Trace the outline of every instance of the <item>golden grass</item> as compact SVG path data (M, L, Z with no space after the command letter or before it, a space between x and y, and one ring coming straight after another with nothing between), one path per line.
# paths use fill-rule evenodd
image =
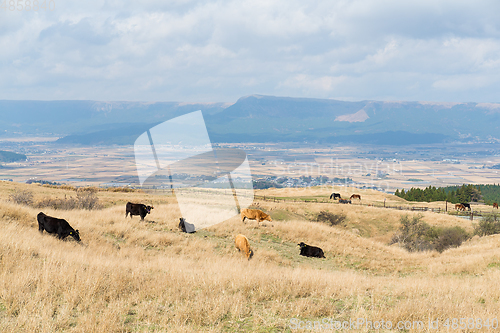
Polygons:
M80 230L82 244L71 240L63 241L37 230L36 215L40 210L0 200L0 330L4 332L275 332L289 331L290 318L305 320L364 318L375 320L421 320L469 317L494 319L500 311L500 289L497 285L500 275L500 235L473 239L460 247L442 252L410 253L380 241L385 229L395 229L402 212L380 208L321 204L296 204L260 202L259 206L267 212L285 211L301 218L261 223L254 221L243 223L237 217L193 234L182 234L177 227L180 212L173 197L157 197L142 193L98 192L100 199L108 204L105 209L94 211L70 211L43 209L47 214L67 219L74 228ZM349 221L347 227L332 227L306 219L321 209L345 212ZM125 219L124 203L129 200L154 202L155 210L142 221L137 217ZM324 248L326 259L305 258L298 255L297 245L300 241ZM234 236L239 233L246 235L255 254L248 262L234 247ZM464 222L456 217L426 213L423 220L445 225ZM29 186L38 195L61 196L65 190ZM355 224L361 230L376 230L379 236L363 237L350 232ZM9 198L5 194L28 185L0 186L0 198ZM375 227L370 217L386 227Z

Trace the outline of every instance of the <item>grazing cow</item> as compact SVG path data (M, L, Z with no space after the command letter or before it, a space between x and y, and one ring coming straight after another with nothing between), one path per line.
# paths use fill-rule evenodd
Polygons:
M499 209L497 208L499 208L498 203L494 202L496 203L493 203L493 208Z
M351 204L351 200L341 199L339 199L339 203L346 204Z
M245 256L249 261L253 256L253 252L250 248L250 246L247 238L243 235L242 234L238 234L235 238L235 245L239 252L244 252Z
M271 217L267 214L257 209L243 209L241 212L241 218L243 223L245 219L246 218L254 220L257 220L257 222L264 220L272 221Z
M358 194L352 194L350 198L350 200L357 199L361 200L361 196Z
M126 218L130 212L130 215L131 219L133 215L139 215L143 221L146 215L151 213L151 211L154 207L151 206L147 206L143 204L136 204L128 202L126 205Z
M463 211L465 210L465 206L462 204L459 203L455 205L455 209L460 210L458 211Z
M333 197L334 201L336 199L340 199L341 197L340 193L332 193L330 197L331 200Z
M470 211L471 209L471 207L469 203L461 203L462 205Z
M179 227L183 232L188 233L192 233L196 232L194 224L189 224L191 223L186 222L184 218L180 218Z
M54 234L53 233L57 234L59 239L63 239L68 236L72 236L77 242L81 241L78 230L74 230L69 224L66 220L57 218L51 217L47 215L42 212L40 212L37 216L38 223L39 227L39 231L43 234L44 229L48 233Z
M318 247L306 245L305 243L301 242L301 243L297 245L300 247L300 255L310 257L325 258L324 253L322 249Z

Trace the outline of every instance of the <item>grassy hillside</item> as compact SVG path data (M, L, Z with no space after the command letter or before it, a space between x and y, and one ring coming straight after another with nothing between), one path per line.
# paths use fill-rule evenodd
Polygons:
M355 205L255 202L259 207L273 216L275 221L258 224L255 220L243 224L237 217L194 234L183 234L176 228L180 214L174 197L161 197L139 192L97 192L104 209L98 210L59 210L34 208L9 202L9 195L27 189L33 192L35 202L47 197L74 196L74 190L0 182L0 331L5 332L273 332L290 331L290 319L308 320L364 318L371 320L409 321L468 317L495 318L500 310L498 281L500 276L500 236L491 236L472 240L458 248L442 252L409 253L395 246L387 246L387 240L397 228L401 211ZM37 231L36 214L42 210L47 214L64 218L81 233L81 245L72 240L62 241ZM124 219L126 201L141 201L155 205L154 212L141 222L138 217ZM345 226L333 227L310 220L321 210L347 214ZM450 216L426 212L423 219L430 224L471 226L469 221ZM249 262L234 247L234 236L239 233L246 234L255 253ZM305 258L298 255L297 243L302 242L324 248L326 259ZM405 202L400 199L373 191L360 192L365 201L390 200ZM298 194L287 190L269 190L259 194L289 196ZM311 189L299 195L321 196L321 189Z

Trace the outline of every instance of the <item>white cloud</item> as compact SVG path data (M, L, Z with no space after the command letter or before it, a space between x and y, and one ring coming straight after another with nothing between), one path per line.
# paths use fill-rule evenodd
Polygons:
M0 99L64 99L129 100L234 101L240 96L256 94L352 99L417 100L495 102L500 85L500 24L498 18L500 3L489 1L474 3L467 1L430 1L358 0L354 1L242 0L197 1L181 0L164 2L157 0L144 1L91 0L86 2L57 3L54 11L0 13Z

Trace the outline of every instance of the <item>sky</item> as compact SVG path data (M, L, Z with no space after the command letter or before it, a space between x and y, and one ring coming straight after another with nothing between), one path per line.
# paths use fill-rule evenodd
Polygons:
M175 101L182 102L234 102L240 97L255 94L296 97L325 98L355 101L363 100L461 102L500 102L500 1L383 0L318 1L278 0L222 0L218 1L160 0L131 1L99 0L80 1L44 0L46 8L35 10L33 1L19 0L16 9L8 1L0 0L0 99L13 100Z

